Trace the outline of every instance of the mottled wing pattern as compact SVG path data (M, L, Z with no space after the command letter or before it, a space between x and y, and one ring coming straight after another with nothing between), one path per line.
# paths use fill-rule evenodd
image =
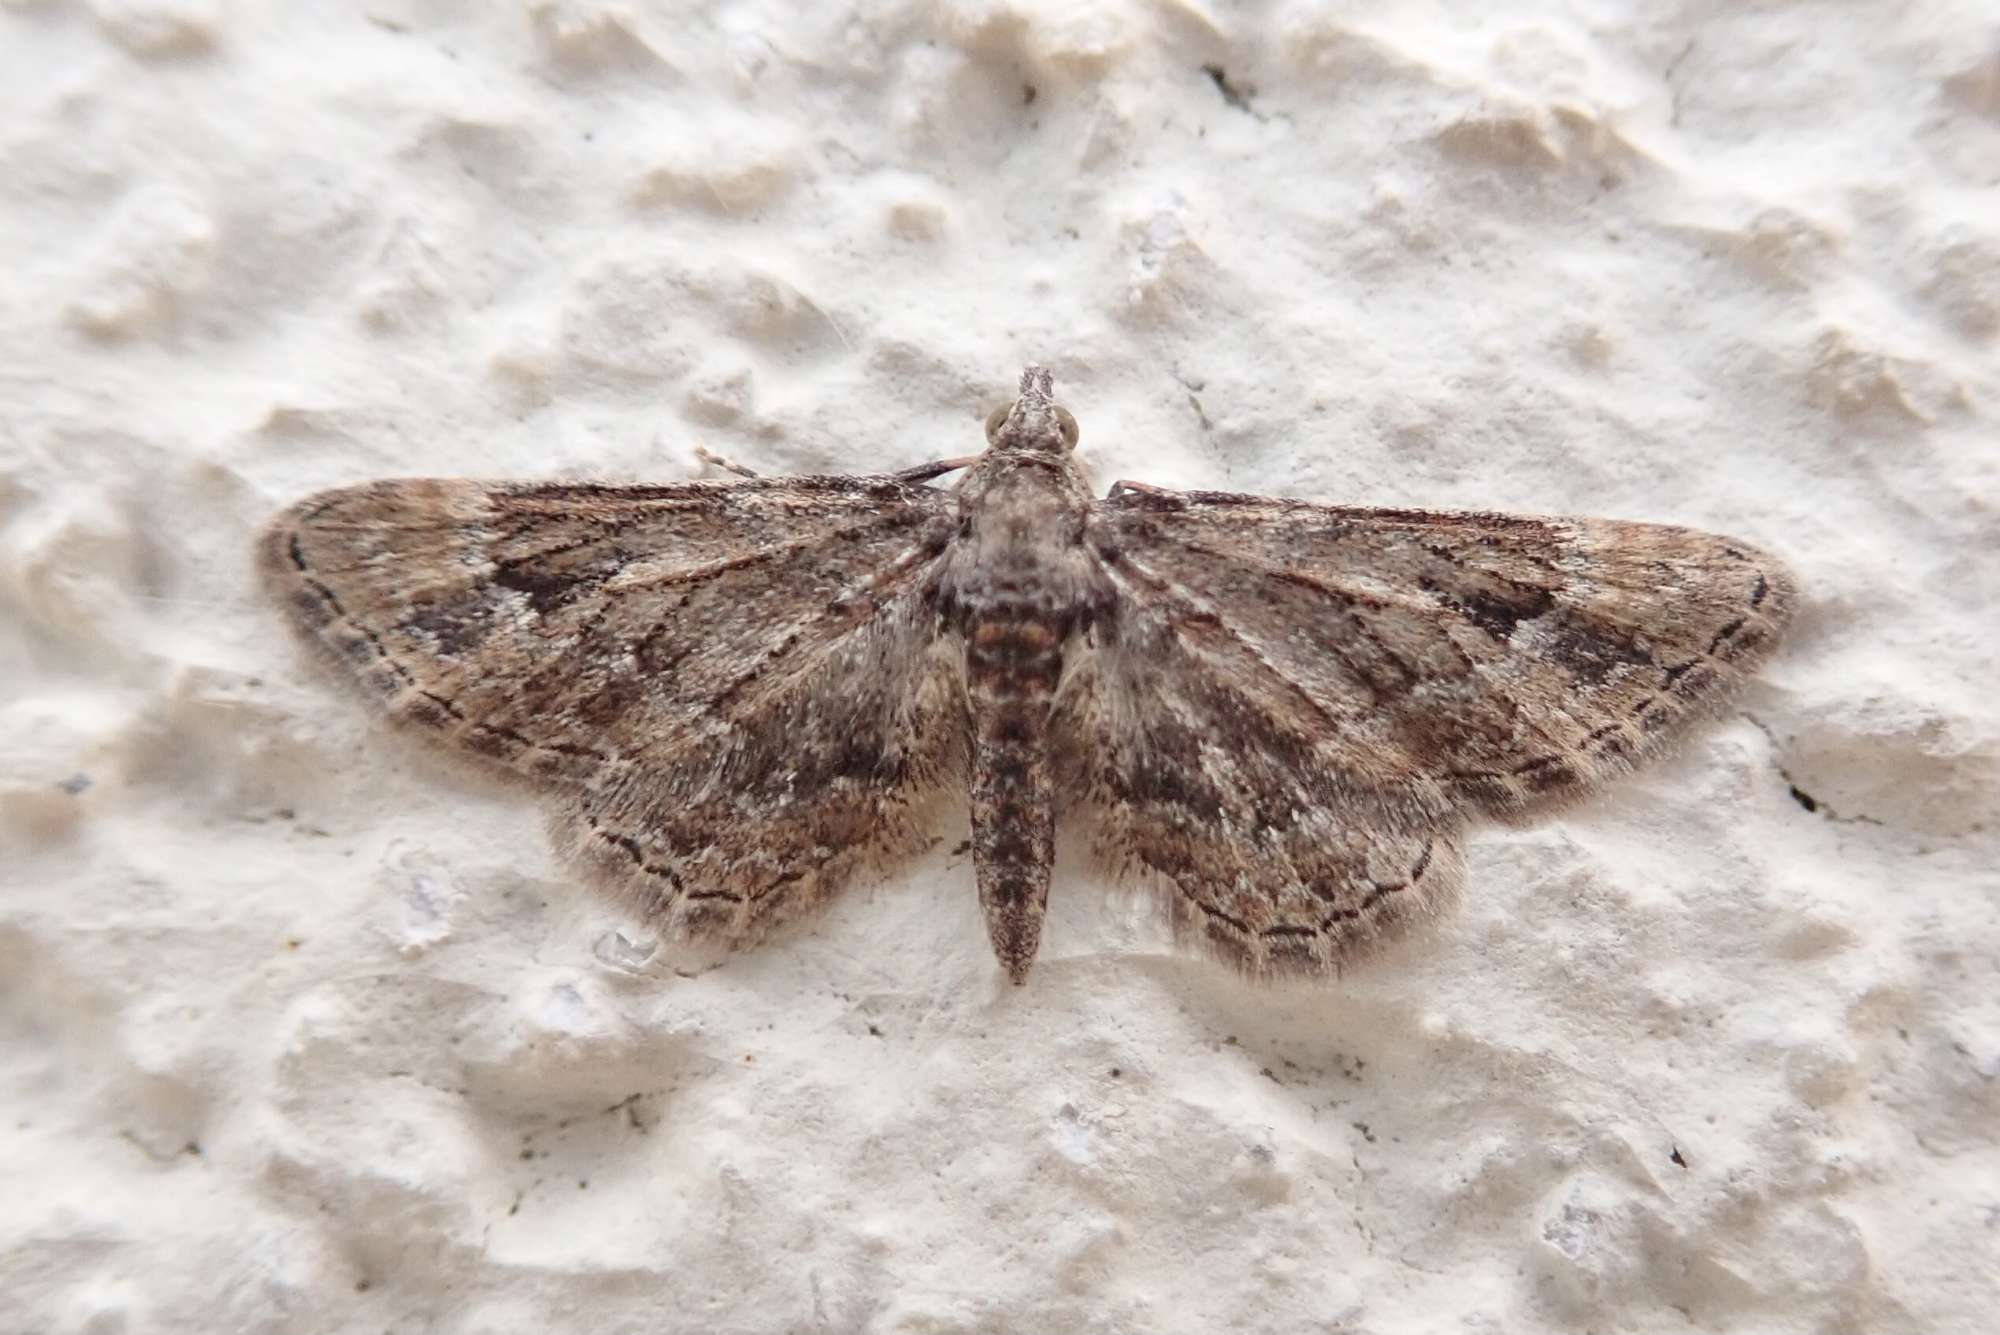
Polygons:
M1459 889L1461 830L1470 819L1526 819L1579 796L1659 750L1746 679L1774 644L1792 603L1792 579L1776 559L1729 538L1667 526L1599 520L1339 507L1245 496L1117 488L1093 509L1086 534L1117 594L1097 628L1095 660L1066 703L1063 737L1083 796L1100 807L1111 849L1167 879L1179 930L1255 974L1322 973L1399 928L1445 908Z
M298 630L390 715L460 752L527 777L558 796L557 841L659 926L738 944L831 891L856 859L919 840L910 809L928 790L957 780L958 689L920 593L953 528L949 494L889 477L807 477L643 487L411 480L379 482L310 497L276 518L262 538L262 570Z

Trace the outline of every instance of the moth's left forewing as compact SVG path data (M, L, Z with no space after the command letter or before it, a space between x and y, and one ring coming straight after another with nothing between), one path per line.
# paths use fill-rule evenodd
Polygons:
M447 751L524 777L551 801L558 844L620 900L672 933L739 943L822 900L866 857L916 845L915 804L952 777L951 690L922 601L931 571L954 527L949 496L895 477L809 477L650 486L403 479L318 494L287 509L268 525L258 551L265 581L301 638L383 713Z

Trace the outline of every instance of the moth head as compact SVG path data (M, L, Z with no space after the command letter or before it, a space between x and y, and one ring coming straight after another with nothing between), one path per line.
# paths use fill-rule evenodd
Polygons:
M1080 437L1080 428L1075 418L1052 399L1052 377L1045 368L1032 364L1022 373L1019 397L1012 402L995 408L986 419L985 433L990 446L1001 449L1024 449L1060 452L1074 449Z

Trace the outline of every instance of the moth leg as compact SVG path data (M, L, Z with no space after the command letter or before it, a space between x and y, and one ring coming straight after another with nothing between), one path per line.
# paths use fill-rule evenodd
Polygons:
M934 461L889 475L896 481L910 483L927 481L951 472L970 467L978 462L981 456L973 455Z
M1173 489L1140 482L1121 479L1113 484L1107 493L1106 499L1112 499L1126 493L1156 496L1168 496L1180 494Z
M697 446L694 451L695 457L702 463L747 479L753 479L760 476L757 472L710 452L704 447Z

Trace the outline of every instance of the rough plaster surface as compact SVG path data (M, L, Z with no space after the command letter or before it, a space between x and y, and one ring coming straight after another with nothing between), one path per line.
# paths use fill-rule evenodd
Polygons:
M2000 597L2000 20L1982 3L1368 5L976 0L858 5L3 0L0 4L0 1173L0 1332L887 1332L1984 1332L2000 1308ZM318 487L396 473L685 478L701 445L765 471L865 471L962 452L1025 359L1051 362L1099 479L1677 521L1736 533L1789 556L1806 588L1796 635L1760 686L1681 755L1554 824L1474 842L1465 912L1433 937L1328 989L1261 990L1164 949L1159 931L1067 854L1041 963L1024 991L998 981L953 818L931 853L756 954L696 972L570 884L520 797L475 790L392 739L309 672L250 583L249 535L277 505Z

